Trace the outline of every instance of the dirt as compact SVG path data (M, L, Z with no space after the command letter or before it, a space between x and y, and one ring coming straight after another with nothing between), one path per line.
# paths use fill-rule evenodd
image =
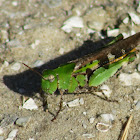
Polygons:
M63 97L63 101L67 103L68 102L78 98L83 98L85 104L70 108L66 106L64 107L55 121L53 123L51 120L59 108L60 95L57 94L49 95L48 100L48 112L44 111L42 99L40 95L41 83L41 78L22 64L22 62L34 68L39 72L41 72L45 69L52 69L57 67L62 64L81 57L92 52L96 51L113 38L107 36L108 31L117 28L119 29L119 33L124 32L129 35L133 32L139 32L140 26L129 22L126 24L123 23L123 18L128 17L128 11L136 13L140 16L137 12L138 1L120 0L116 1L104 0L93 1L89 0L77 1L79 0L63 1L57 0L52 2L45 0L27 0L21 1L1 0L0 3L0 54L1 65L0 80L0 120L2 121L6 115L14 115L19 118L28 116L31 118L25 127L20 127L15 124L5 127L4 132L0 135L5 139L7 138L9 133L14 129L19 129L15 138L15 140L27 140L32 137L35 140L61 140L65 139L82 140L86 139L101 140L119 140L129 117L132 113L133 119L129 129L128 140L140 140L140 111L135 109L136 102L140 100L140 89L139 85L124 86L119 80L119 78L115 75L103 84L108 85L112 92L110 99L115 100L119 102L110 102L92 94L87 93L79 94L65 94ZM83 20L84 28L73 28L71 32L67 33L61 29L64 23L68 18L79 15ZM109 124L112 127L106 132L100 132L97 128L97 123L102 122L100 114L113 114L115 120ZM33 98L38 107L38 110L32 110L32 111L21 108L22 104L22 98ZM140 61L140 57L137 57L135 61L122 69L118 74L123 72L128 73L134 73ZM95 33L88 33L89 23L93 25L92 21L97 21L101 23L100 28L94 29ZM98 20L98 16L94 15L95 13L94 8L96 8L105 15ZM14 64L18 64L20 68L13 69ZM95 118L93 124L89 121L91 117ZM91 138L86 137L84 134L92 134ZM35 67L40 64L42 66ZM8 62L7 65L3 62Z

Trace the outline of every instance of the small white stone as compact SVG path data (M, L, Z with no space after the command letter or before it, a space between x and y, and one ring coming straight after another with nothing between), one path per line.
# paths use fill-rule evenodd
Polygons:
M140 17L134 13L129 13L129 14L131 18L134 23L139 25L140 23Z
M123 21L124 24L127 24L129 22L129 18L127 16Z
M85 130L87 127L87 125L83 122L83 123L82 125Z
M106 97L107 96L109 98L112 92L108 86L106 85L102 85L100 88Z
M90 139L96 137L91 134L83 134L82 136L87 138Z
M18 2L17 1L13 1L12 4L13 6L17 6L18 4Z
M29 140L34 140L34 138L29 138Z
M83 19L82 18L77 16L74 16L70 18L65 21L64 24L61 29L68 33L70 33L72 30L72 28L83 28L84 27L83 23Z
M9 134L7 139L5 140L13 140L15 138L18 131L18 129L13 129Z
M21 64L17 62L15 63L11 66L11 68L12 70L17 71L21 68Z
M139 100L136 104L136 110L139 110L140 108L140 102Z
M93 117L92 116L89 120L89 121L91 124L94 123L95 118Z
M138 64L137 70L140 72L140 64Z
M40 40L35 40L35 42L31 44L31 48L34 49L35 49L36 46L40 44Z
M103 123L99 122L101 123L97 123L96 127L98 131L99 130L101 132L107 132L112 126L113 125Z
M84 100L85 99L81 98L79 100L80 105L83 105L84 104Z
M83 115L87 115L87 112L83 112Z
M80 98L76 99L67 103L68 106L71 107L79 106L80 104L79 103L79 99Z
M28 99L23 105L24 110L25 109L32 110L37 110L38 108L38 106L37 106L32 98Z
M60 48L59 50L59 54L62 54L60 55L64 54L64 48Z
M111 114L101 114L102 119L106 122L110 122L114 121L114 116Z
M38 60L34 62L33 66L35 67L39 67L45 63L41 60Z
M136 72L135 72L131 74L122 73L119 75L119 79L123 84L124 86L128 86L132 85L135 86L140 85L140 74Z
M119 29L112 29L114 30L109 30L108 29L107 34L110 38L110 36L117 36L119 33Z

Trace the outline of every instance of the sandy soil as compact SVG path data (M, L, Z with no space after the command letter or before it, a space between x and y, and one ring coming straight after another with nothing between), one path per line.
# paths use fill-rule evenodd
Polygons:
M83 98L85 104L70 108L66 106L63 109L60 113L57 119L53 122L51 120L59 108L60 95L54 94L48 96L48 103L49 111L45 112L42 105L43 104L42 99L39 93L40 90L41 78L19 62L23 62L41 72L45 69L52 69L57 67L61 64L64 64L69 61L79 58L100 48L107 42L113 38L111 37L107 38L108 30L119 29L119 33L125 33L129 36L132 33L140 31L140 26L131 22L131 18L128 12L132 12L140 16L140 15L137 11L138 1L120 0L115 2L108 0L97 0L99 1L85 0L81 1L75 0L67 1L55 0L52 2L45 0L19 0L15 1L7 0L0 0L0 58L1 62L0 83L0 118L1 122L8 116L15 116L18 118L30 116L29 122L24 127L20 127L15 124L15 121L11 121L11 123L4 126L3 132L0 132L1 138L6 139L9 133L14 129L18 129L15 139L18 140L27 140L32 137L35 140L71 140L82 140L86 139L101 140L118 140L121 136L125 125L130 115L133 114L133 119L129 131L128 140L140 140L140 115L139 110L135 109L135 105L140 99L140 89L139 85L124 86L115 75L103 84L107 84L112 91L110 99L119 101L117 102L109 102L98 97L92 94L65 94L63 97L63 101L67 103L68 102L78 98ZM83 28L73 28L71 32L67 33L61 29L64 21L73 16L78 16L82 18L83 22ZM38 110L32 110L32 111L21 108L23 99L33 98L38 107ZM123 72L128 73L132 73L136 71L137 66L140 61L139 56L135 61L119 71L119 74ZM112 127L106 132L101 132L96 128L98 122L103 122L108 124ZM101 117L101 114L112 114L114 118L113 122L104 122ZM128 16L129 21L126 24L122 21ZM93 124L90 122L90 118L94 118ZM91 30L96 32L91 34Z

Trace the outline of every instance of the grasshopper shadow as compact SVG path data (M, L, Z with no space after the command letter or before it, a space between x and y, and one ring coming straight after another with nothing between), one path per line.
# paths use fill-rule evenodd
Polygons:
M23 95L31 97L33 96L40 91L41 87L41 77L37 75L33 72L31 70L27 70L23 72L16 75L7 75L3 77L3 81L6 86L11 90L12 90L17 93ZM37 71L41 73L45 69L53 69L58 67L59 65L64 64L72 60L74 60L84 56L85 55L92 53L101 49L103 45L109 42L114 38L107 38L107 39L94 42L90 40L85 41L82 46L79 47L79 48L72 51L64 55L54 59L50 61L38 68L33 68Z

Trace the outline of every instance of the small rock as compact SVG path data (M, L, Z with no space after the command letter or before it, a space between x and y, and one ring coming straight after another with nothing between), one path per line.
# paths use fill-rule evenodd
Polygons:
M89 120L90 123L92 124L94 122L95 118L91 117Z
M87 125L83 122L83 123L82 125L85 130L87 127Z
M96 137L94 135L90 134L83 134L82 136L87 138L90 139Z
M72 28L83 28L84 27L83 23L83 19L82 18L77 16L74 16L70 18L65 21L64 24L61 29L66 32L69 33L72 31Z
M111 114L101 114L102 119L106 122L113 122L114 120L114 116Z
M106 20L108 17L107 13L106 12L102 7L98 7L100 8L93 8L87 12L85 16L84 17L84 21L86 21L87 25L89 28L97 31L101 31L103 29L106 22Z
M137 69L140 73L140 64L138 64Z
M80 105L83 105L84 104L84 100L85 99L81 98L79 100Z
M11 66L11 68L12 70L17 71L21 68L21 64L17 62L15 63Z
M72 101L67 103L68 106L71 107L79 106L80 104L79 103L79 99L79 98Z
M22 117L16 120L16 125L17 125L21 127L27 126L26 125L29 121L30 117Z
M128 24L129 20L129 18L127 16L124 20L123 18L123 23L126 24Z
M17 6L18 4L18 2L17 1L13 1L12 4L13 6Z
M67 104L69 107L73 107L81 105L85 104L84 103L84 102L83 98L78 99L80 98L76 99L72 101L67 103Z
M140 17L134 13L129 13L129 14L131 18L134 23L139 25L140 23Z
M87 115L87 112L83 112L83 115Z
M29 138L29 140L34 140L34 138Z
M35 49L36 46L40 44L40 40L35 40L35 42L31 44L31 48L34 49Z
M17 119L18 117L14 115L8 114L9 115L5 115L4 118L0 123L0 128L3 128L9 127L14 124L14 123ZM3 129L1 129L1 130L2 130Z
M5 43L9 41L8 34L9 33L5 30L0 30L0 42Z
M135 109L138 110L140 109L140 102L139 100L136 104Z
M18 131L18 129L13 129L9 134L7 139L5 140L13 140L15 138Z
M43 65L45 63L41 60L38 60L34 62L33 67L39 67Z
M7 61L3 61L5 62L1 65L0 70L0 72L2 72L4 68L9 66L9 63Z
M64 54L64 48L60 48L59 50L59 54L62 54L60 55Z
M100 88L104 94L105 96L109 98L112 92L108 86L106 85L102 85Z
M112 29L114 30L109 30L108 29L107 34L110 38L110 36L117 36L119 33L119 29Z
M44 0L44 4L45 2L47 4L49 8L54 8L60 6L62 2L62 0Z
M101 132L107 132L112 126L109 124L101 123L97 123L96 128L98 130Z
M122 73L119 75L119 79L122 83L123 82L124 87L125 86L129 86L131 85L135 86L140 85L140 74L136 72L135 72L131 74Z
M32 110L37 110L38 108L38 106L37 106L32 98L28 99L23 105L24 110L25 109Z

